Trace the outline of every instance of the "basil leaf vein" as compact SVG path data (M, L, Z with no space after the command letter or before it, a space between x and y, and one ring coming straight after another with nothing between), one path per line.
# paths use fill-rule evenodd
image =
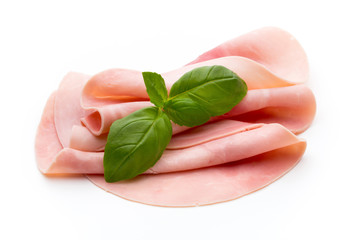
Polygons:
M171 123L166 114L156 107L149 107L137 111L125 117L114 122L111 127L104 153L104 177L107 182L115 182L132 178L142 173L154 165L160 158L163 152L170 141L172 134L172 130Z
M163 109L172 121L180 125L185 125L191 127L203 124L208 121L211 117L224 114L229 111L243 99L247 92L247 85L239 76L230 70L222 66L214 65L216 66L206 66L194 69L184 74L171 88L168 100L165 103Z

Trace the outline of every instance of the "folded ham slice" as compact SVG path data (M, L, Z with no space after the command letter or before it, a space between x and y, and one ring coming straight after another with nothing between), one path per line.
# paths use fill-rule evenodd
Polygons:
M307 58L305 52L297 40L289 33L278 28L270 27L265 27L237 37L222 44L201 55L189 64L192 64L226 56L241 56L255 61L271 71L276 75L289 80L294 83L302 83L308 79L309 75L309 68Z
M36 137L35 150L38 167L45 174L88 174L87 177L98 186L123 198L148 204L164 206L188 206L203 205L230 200L257 190L273 182L292 168L301 159L306 147L305 141L294 135L304 131L310 126L315 114L315 99L311 91L304 83L308 77L308 67L305 53L297 41L289 34L277 28L264 28L231 40L211 50L186 66L163 74L168 90L182 74L196 67L210 65L222 65L234 71L247 83L249 90L245 99L225 115L213 118L207 124L190 129L173 124L174 135L163 155L156 165L143 174L131 180L114 183L105 183L103 176L103 151L110 125L116 120L144 107L152 105L149 101L140 71L121 69L113 69L102 72L92 77L78 73L70 73L66 75L58 90L51 95L45 107Z
M142 77L141 72L125 70L126 69L111 69L98 74L91 78L84 87L82 102L85 107L94 111L82 120L84 124L93 134L98 135L108 132L112 122L134 111L150 105L145 101L127 103L128 99L137 100L143 100L148 98ZM294 90L289 89L289 91L295 91L302 95L304 101L314 101L312 93L306 86L299 87L289 80L276 76L263 66L250 59L237 56L231 57L224 57L197 63L163 74L167 88L170 89L173 83L178 79L186 72L200 66L221 65L230 69L236 73L247 83L249 91L248 94L240 104L243 110L246 108L248 112L274 107L278 109L283 109L281 105L288 104L281 100L285 99L282 94L277 94L277 88L296 86ZM299 114L302 117L313 116L315 110L314 105L302 104L300 111L306 111L305 115ZM300 132L306 129L311 121L299 121L304 125L297 124L295 128L288 126L293 132ZM287 94L287 97L297 98L288 102L298 105L299 97L295 94ZM290 108L285 109L285 111L297 111L300 107ZM272 94L275 99L271 99L267 96ZM131 75L128 80L127 75ZM300 82L300 78L295 80ZM125 82L129 80L129 85ZM243 111L238 113L243 115ZM281 123L286 125L286 121ZM307 79L302 79L303 82Z
M296 144L302 141L280 124L255 124L247 123L231 120L222 120L216 122L197 127L173 137L170 143L160 159L155 166L148 170L146 173L161 173L181 171L202 168L237 161L267 152ZM49 153L53 158L46 158L51 160L44 172L48 174L83 174L103 174L103 152L96 152L96 149L82 149L78 150L70 148L61 148L57 147L54 152ZM49 115L43 115L42 126L38 133L40 138L46 136L52 136L53 139L45 138L42 142L38 142L41 146L45 145L47 141L56 142L56 133L52 123L48 120L52 118L50 109ZM39 147L39 155L43 154L43 149ZM50 107L51 99L46 107ZM90 139L89 146L93 145ZM45 128L45 123L50 126ZM46 134L52 131L54 131L50 134ZM92 152L85 152L89 150Z
M105 190L123 198L134 201L152 205L174 207L179 207L198 206L212 204L232 200L248 194L260 189L270 184L291 170L301 158L306 147L305 142L301 141L299 143L272 151L246 159L227 164L218 165L213 167L204 168L182 172L169 173L154 175L141 175L132 180L115 183L106 183L102 175L88 175L88 178L96 185Z

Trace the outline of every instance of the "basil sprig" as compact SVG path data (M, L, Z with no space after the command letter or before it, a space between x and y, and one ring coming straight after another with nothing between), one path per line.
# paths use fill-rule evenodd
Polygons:
M168 93L165 84L165 82L161 75L156 73L150 72L143 72L142 74L146 86L147 92L150 98L150 101L156 106L162 108L168 97Z
M115 121L111 126L105 149L103 165L104 165L104 177L107 182L115 182L132 178L142 173L153 166L160 158L171 139L172 133L172 129L170 119L177 124L191 127L200 125L206 122L213 116L223 115L229 111L243 99L247 92L247 85L240 77L230 70L222 66L215 65L196 68L184 74L172 87L168 96L164 80L160 74L149 72L143 72L143 77L150 100L155 106L141 109L121 119Z

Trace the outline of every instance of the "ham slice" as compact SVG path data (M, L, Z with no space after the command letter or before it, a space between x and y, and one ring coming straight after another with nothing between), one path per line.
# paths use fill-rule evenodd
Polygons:
M150 168L148 172L153 173L175 172L208 167L241 160L267 152L292 145L302 141L282 126L278 124L251 124L228 120L225 120L199 127L174 137L169 145L170 150L166 150L161 158L154 167Z
M314 95L310 89L304 85L301 84L292 86L280 88L274 88L250 90L243 100L228 113L220 117L214 117L211 121L227 118L236 119L243 121L270 123L280 123L294 133L298 134L306 130L310 125L315 114L316 108ZM108 132L112 122L132 112L140 109L144 107L150 106L150 102L132 102L130 103L121 103L112 105L108 105L107 109L103 111L106 108L99 108L83 119L84 125L95 135L103 134ZM176 134L189 129L186 127L173 124L173 133Z
M267 27L249 33L228 41L209 51L203 54L185 67L163 74L169 91L172 85L181 75L190 70L197 67L207 65L222 65L227 67L235 72L246 81L249 90L290 86L295 84L300 84L307 81L309 71L307 58L305 53L300 44L288 33L280 29L271 27ZM144 84L142 79L141 72L131 70L119 69L112 69L100 73L96 75L86 84L83 94L83 103L85 107L92 105L94 110L99 112L82 120L96 136L108 131L113 119L117 119L122 117L124 111L128 111L129 106L118 104L112 107L110 103L116 103L124 101L146 99L148 98ZM112 108L112 118L108 120L106 115L98 107L110 104L107 108ZM305 124L301 126L297 124L297 128L292 129L292 126L288 126L293 132L298 133L304 131L310 124ZM309 110L308 116L313 116L315 111L315 104L308 105L304 103L304 106L312 106ZM142 106L137 103L137 105L131 105L131 109L135 111L147 105ZM311 91L307 90L309 101L314 101ZM311 122L311 119L306 122ZM125 88L121 86L128 86Z
M124 102L125 97L129 97L135 99L146 99L147 95L141 72L132 71L121 69L111 69L98 74L91 78L84 87L82 98L82 103L86 107L93 104L94 113L81 120L85 124L93 134L98 135L105 133L109 130L111 123L115 120L124 116L124 113L130 113L150 105L146 102ZM296 85L290 81L279 77L273 74L261 65L251 60L240 57L224 57L190 65L164 74L163 74L168 90L172 85L184 73L199 66L216 65L222 65L237 73L247 84L249 90L248 94L240 104L242 111L238 112L243 115L245 108L249 112L270 107L281 109L281 105L284 105L284 95L277 93L280 91L300 92L297 94L285 94L296 99L288 101L299 106L299 94L302 101L309 102L314 102L314 97L311 91L304 85ZM315 111L315 104L304 104L299 108L303 108L298 115L307 119L307 121L299 121L293 131L297 133L305 130L311 121ZM297 111L299 107L293 108L291 107L284 110ZM131 76L129 81L126 77L127 72ZM132 86L128 87L126 81L130 82ZM290 87L285 90L277 90L285 87ZM109 112L112 114L106 114L103 112ZM292 86L296 87L293 89L289 88ZM252 98L248 101L247 102L247 98ZM308 109L305 112L304 107ZM288 122L292 122L291 118ZM280 112L279 116L283 115ZM293 126L286 126L291 128Z
M59 140L57 131L56 130L54 120L54 106L56 95L56 91L50 95L50 96L45 106L41 120L37 130L35 145L35 151L36 159L38 167L41 172L46 173L49 166L53 160L56 156L58 152L60 152L63 148Z
M237 161L280 148L286 147L302 141L280 124L253 124L229 120L223 120L195 128L173 137L169 145L161 158L156 165L145 173L161 173L181 171L202 168ZM78 150L70 148L62 148L58 147L56 152L48 153L53 157L43 158L51 160L45 170L41 170L48 174L103 174L103 152L96 152L94 148L91 152L86 152L85 149ZM50 127L39 129L39 136L45 136L44 131L54 131L48 136L57 136L52 124L48 122ZM44 146L49 139L39 144L40 155L43 152L40 146ZM52 116L44 115L42 121L48 121ZM55 137L50 141L56 142ZM89 141L90 146L94 144ZM81 127L81 131L86 131Z
M85 110L81 106L79 100L81 95L81 91L85 83L89 80L90 76L81 73L69 72L64 78L59 87L55 96L54 108L54 117L55 125L59 139L63 147L68 147L71 134L72 127L75 125L81 125L80 119L85 116Z
M213 118L206 124L192 129L173 125L174 136L160 160L144 174L133 179L110 184L105 182L103 176L103 151L109 129L112 122L146 106L151 106L140 71L120 69L113 69L102 72L92 77L78 73L70 73L66 75L58 90L51 95L45 107L36 137L35 150L38 167L45 174L88 174L87 177L98 186L123 198L148 204L166 206L190 206L203 205L230 200L257 190L271 183L289 171L300 159L306 148L306 142L294 135L304 131L310 126L315 114L315 99L310 89L304 84L308 76L308 67L305 53L296 40L289 34L277 28L264 28L229 41L204 54L187 66L163 74L168 89L184 73L196 67L208 65L222 65L236 72L248 85L249 91L244 100L225 115Z
M169 173L154 175L145 175L139 176L132 180L124 181L116 183L106 183L102 175L88 175L89 180L104 190L129 200L152 205L172 207L184 207L206 205L232 200L240 197L260 189L270 184L291 170L301 158L305 150L306 146L305 142L302 141L289 147L279 149L236 162L200 169L182 172Z
M302 83L308 79L309 75L309 69L307 57L304 50L296 39L289 33L281 29L273 27L265 27L237 37L224 43L201 55L189 64L192 64L226 56L241 56L253 60L273 72L275 75L282 76L282 78L291 80L294 83Z
M70 148L64 148L61 144L55 124L55 116L54 112L55 108L56 92L54 92L49 98L44 109L43 113L37 132L35 144L35 154L39 170L45 174L62 174L66 173L77 174L81 174L89 171L89 167L95 173L103 172L102 161L103 152L85 152Z

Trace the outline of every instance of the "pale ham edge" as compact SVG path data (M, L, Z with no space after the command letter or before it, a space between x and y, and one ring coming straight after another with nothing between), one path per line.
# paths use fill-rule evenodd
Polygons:
M85 110L81 106L79 100L81 96L81 92L84 85L90 78L90 76L83 74L74 72L70 72L65 76L61 82L56 94L54 106L54 115L55 127L57 131L58 137L63 147L68 147L73 125L81 125L80 119L85 116Z
M285 79L290 79L294 83L302 83L308 80L309 76L309 66L306 54L299 42L289 33L279 28L273 27L264 27L239 36L233 39L227 41L201 55L189 64L192 64L226 56L240 56L251 59L263 65L275 74Z
M63 148L59 139L55 125L54 118L54 108L56 96L56 91L49 98L46 103L40 123L37 130L35 145L35 152L37 164L40 171L44 174L54 174L58 175L73 174L82 174L88 172L99 173L103 173L102 160L103 156L103 152L86 152L68 148Z
M49 167L56 156L63 148L58 138L58 134L57 133L54 122L54 107L56 92L53 92L48 99L44 108L40 123L38 127L36 136L35 141L35 155L37 163L39 169L42 173L46 173Z

